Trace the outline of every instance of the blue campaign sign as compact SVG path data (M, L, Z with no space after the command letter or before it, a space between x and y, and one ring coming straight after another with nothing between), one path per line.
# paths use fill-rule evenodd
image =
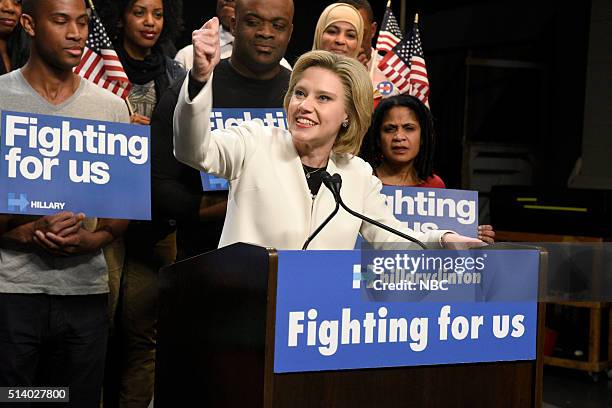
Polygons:
M536 359L537 299L539 253L535 250L481 250L459 251L440 250L436 251L381 251L361 256L359 251L279 251L274 367L274 373L386 367L524 360ZM413 277L399 279L398 268Z
M393 211L395 217L405 225L411 231L424 233L430 230L444 229L454 231L459 234L470 237L477 238L478 216L478 191L431 188L427 188L392 186L383 186L381 193L387 196L387 204ZM355 245L355 249L361 249L364 242L363 237L359 235Z
M221 109L216 109L211 112L210 125L210 130L221 129L238 125L245 121L253 120L259 121L265 125L279 127L283 129L287 129L287 123L284 109L282 108L243 108ZM227 180L207 173L201 172L203 191L216 191L229 189L229 184Z
M452 230L464 236L477 237L478 216L478 191L428 188L384 186L381 192L387 196L387 204L391 207L396 218L405 223L408 228L416 232L426 232L433 229L447 229Z
M19 112L3 111L1 117L0 171L2 179L0 186L0 212L27 215L50 215L64 210L84 213L88 216L95 217L147 220L151 218L150 199L150 128L145 126Z

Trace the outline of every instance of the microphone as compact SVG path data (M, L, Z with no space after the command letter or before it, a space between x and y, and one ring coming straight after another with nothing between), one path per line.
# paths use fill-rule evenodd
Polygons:
M307 239L303 245L302 250L306 250L309 244L331 220L335 216L339 210L340 206L339 202L334 195L334 199L336 204L334 210L330 214L320 225ZM329 175L329 173L325 171L322 173ZM334 194L333 190L331 194Z
M340 192L342 181L341 176L337 173L332 176L325 170L321 174L323 184L331 191L337 204L347 211L350 214L356 217L405 239L418 245L423 249L428 249L424 243L417 239L392 228L375 220L369 218L352 210L346 206L341 197Z

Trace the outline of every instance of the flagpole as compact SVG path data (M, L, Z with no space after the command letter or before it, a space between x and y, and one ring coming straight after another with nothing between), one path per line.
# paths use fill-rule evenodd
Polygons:
M130 117L131 116L134 114L134 110L133 107L127 97L124 100L127 106ZM93 0L87 0L87 2L92 11L95 11L95 7L93 3Z
M133 116L135 112L135 111L130 101L129 102L129 97L126 97L124 100L127 106L128 110L130 116Z

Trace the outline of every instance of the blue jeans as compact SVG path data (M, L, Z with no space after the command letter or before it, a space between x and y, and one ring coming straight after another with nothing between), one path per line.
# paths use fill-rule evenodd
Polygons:
M99 408L109 323L107 310L108 294L73 296L57 296L42 294L14 294L0 293L0 386L56 386L69 387L70 403L56 406L87 408ZM21 403L17 407L23 408L29 405Z

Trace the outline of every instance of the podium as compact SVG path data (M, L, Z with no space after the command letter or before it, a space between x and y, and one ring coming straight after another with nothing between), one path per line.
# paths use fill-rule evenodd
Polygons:
M160 304L156 370L155 407L280 407L284 408L319 407L472 407L537 407L541 406L543 326L541 310L537 310L537 359L513 361L328 370L320 371L275 373L275 347L279 253L274 250L246 244L235 244L166 267L160 271Z

